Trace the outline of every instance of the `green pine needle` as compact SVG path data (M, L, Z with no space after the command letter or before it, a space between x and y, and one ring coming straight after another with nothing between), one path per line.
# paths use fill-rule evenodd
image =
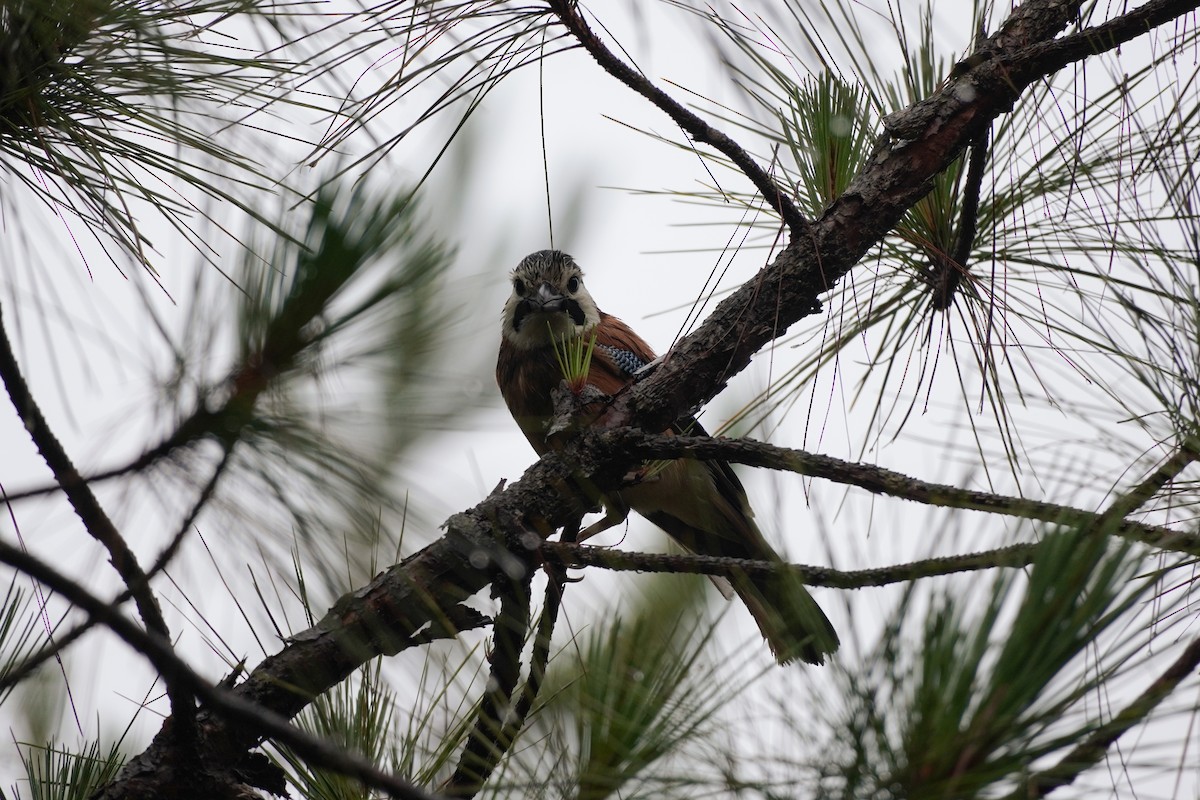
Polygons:
M25 775L27 793L19 793L14 786L12 794L32 800L88 800L97 790L114 780L125 760L120 748L120 742L112 744L105 752L97 741L90 742L79 752L69 751L63 746L52 741L43 746L26 745L18 750Z
M582 336L555 336L551 326L551 338L560 373L574 392L579 393L586 385L596 341L594 332L586 342Z
M1047 534L1027 575L1007 572L982 590L984 605L979 609L960 591L947 591L923 614L910 587L872 657L856 673L839 676L845 683L838 720L831 725L841 757L822 770L847 791L829 793L831 797L863 797L862 786L889 787L888 793L911 798L977 798L1006 791L1040 759L1060 756L1104 722L1093 710L1096 698L1121 670L1134 669L1130 652L1145 646L1136 633L1119 634L1154 590L1161 575L1139 578L1143 554L1128 546L1115 546L1101 531L1069 530ZM918 642L909 637L914 618L923 616Z
M397 699L381 676L381 663L378 659L365 666L356 679L346 681L317 698L296 719L299 728L350 752L361 755L383 770L400 759L395 749L399 739L395 734L393 719ZM374 795L356 779L337 772L313 767L286 747L279 747L277 763L286 768L289 780L305 800L370 800Z
M665 764L688 745L711 734L714 715L752 681L743 675L736 680L722 668L706 664L702 657L714 632L711 623L696 614L697 604L703 604L708 582L689 577L672 576L660 579L646 603L590 632L570 652L578 655L578 663L561 666L546 688L551 729L569 733L570 750L561 769L573 771L572 795L582 800L625 797L669 796L662 790L675 783L695 789L695 776L673 776Z

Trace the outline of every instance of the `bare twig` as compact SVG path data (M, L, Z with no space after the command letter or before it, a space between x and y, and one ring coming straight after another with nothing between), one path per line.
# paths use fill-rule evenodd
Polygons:
M0 693L23 680L46 661L57 656L99 622L96 618L90 617L60 636L52 637L52 643L26 659L17 667L0 680ZM216 468L174 536L146 574L146 580L150 580L168 566L187 532L216 489L217 484L227 465L230 453L228 448ZM108 604L115 609L131 598L130 589L125 589Z
M511 742L503 736L520 672L520 657L529 627L532 570L526 570L522 577L515 579L504 576L492 583L502 603L493 630L493 647L488 656L491 668L485 691L478 705L476 719L453 774L438 790L449 797L474 797L494 770Z
M539 694L549 660L551 642L566 585L568 581L565 569L552 564L546 564L549 579L545 593L542 612L534 641L528 678L518 694L514 712L502 734L502 741L510 746L520 732Z
M855 589L907 582L923 578L998 567L1023 567L1032 563L1038 548L1038 544L1021 544L970 554L928 559L876 569L845 571L828 568L735 558L692 554L662 554L622 551L604 547L561 542L545 542L543 552L548 562L571 568L590 566L620 571L683 573L732 577L743 574L769 574L785 570L793 573L808 585L828 588Z
M0 377L17 414L87 532L105 547L109 554L110 561L134 599L141 617L148 629L169 642L170 634L158 602L138 561L86 482L82 478L46 420L34 398L22 373L3 323L3 311L0 307ZM172 711L178 722L175 732L184 742L194 737L194 704L190 694L177 692L168 687Z
M505 750L511 747L522 729L539 694L550 656L551 643L566 584L569 582L565 568L553 563L544 563L548 578L543 605L533 644L529 674L517 696L513 711L501 732L500 741ZM574 542L579 533L581 519L577 518L567 524L562 531L562 543Z
M91 485L110 480L140 471L156 461L159 456L153 455L158 449L157 447L125 465L81 477L84 483ZM20 489L7 494L4 499L8 502L15 502L54 493L61 491L61 487L56 483Z
M519 657L529 622L529 595L532 571L528 571L522 586L505 579L508 588L499 589L507 599L496 622L495 649L490 657L493 667L488 684L488 693L481 702L478 720L454 774L439 790L454 797L470 797L478 792L515 741L537 698L549 659L551 641L567 578L565 569L559 564L545 563L549 577L541 616L535 636L529 674L519 692L513 693L519 664ZM563 540L573 542L580 528L580 519L576 518L563 528ZM503 703L499 705L489 701L489 696L500 698L493 690L503 692ZM508 635L501 636L502 626L510 631ZM481 743L472 749L472 743L477 740ZM513 634L522 629L519 638Z
M940 255L932 266L931 286L933 308L942 312L949 308L959 285L969 269L969 259L977 231L978 211L983 179L989 152L989 136L985 131L972 142L969 148L968 166L961 201L959 223L953 250L948 256Z
M605 71L648 100L669 116L695 141L712 146L731 160L753 183L765 201L782 219L793 236L805 234L810 224L792 201L789 190L781 186L736 142L688 110L609 50L583 18L574 0L547 0L547 4L560 21Z
M1132 493L1133 499L1121 499L1102 514L1062 505L927 482L879 466L852 462L753 440L648 434L635 429L619 429L592 435L600 446L643 458L674 458L719 459L753 466L784 470L855 486L877 494L883 494L932 506L984 511L1022 518L1078 527L1112 528L1111 533L1158 547L1200 555L1200 538L1195 534L1123 519L1145 503L1147 491L1156 490L1196 457L1186 447L1174 455Z
M1157 466L1151 474L1128 491L1118 496L1110 506L1103 512L1101 524L1113 524L1138 510L1151 500L1162 488L1172 481L1190 465L1200 459L1200 443L1190 437Z

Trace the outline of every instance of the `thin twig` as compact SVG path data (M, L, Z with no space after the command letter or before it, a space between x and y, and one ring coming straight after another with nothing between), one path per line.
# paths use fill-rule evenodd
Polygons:
M539 694L549 660L551 642L566 585L568 581L565 569L553 564L546 564L549 579L546 589L542 611L535 637L528 678L518 694L514 713L502 733L502 741L510 746L520 732Z
M624 551L603 547L561 542L545 542L542 546L543 555L548 563L570 568L595 567L619 571L698 574L729 577L745 574L766 575L787 570L810 586L846 589L873 587L962 572L1001 567L1023 567L1033 563L1039 544L1019 544L976 553L929 559L875 569L844 571L829 568L746 559L692 554L661 554Z
M0 680L0 693L23 680L47 660L56 657L99 622L95 617L88 617L85 621L58 637L51 637L52 644L29 657ZM197 516L215 491L216 486L228 463L230 452L227 448L224 455L174 536L146 574L146 581L150 580L169 565L184 536L190 529ZM125 603L133 595L127 587L108 604L115 608Z
M1115 523L1138 510L1152 499L1165 486L1176 478L1182 471L1200 458L1200 442L1189 438L1167 458L1156 467L1154 471L1141 482L1116 498L1112 504L1103 512L1101 523L1108 525Z
M565 567L548 561L544 566L548 576L542 611L533 645L529 675L518 696L513 714L502 732L501 741L509 748L520 732L539 694L549 660L551 642L566 585L569 581ZM576 519L563 528L562 543L574 543L579 533L581 519Z
M793 203L787 190L779 185L738 143L688 110L609 50L583 18L574 0L548 0L547 4L560 21L605 71L648 100L674 120L694 141L712 146L731 160L753 183L769 206L780 216L794 236L807 235L810 223Z
M535 636L529 674L519 692L505 694L503 708L507 713L493 713L485 727L482 705L479 720L472 735L479 735L487 746L485 752L475 754L475 763L467 763L468 752L464 751L453 777L439 789L452 796L469 797L478 792L518 736L539 693L549 659L551 641L567 579L566 570L560 563L548 562L544 565L549 577L542 611ZM512 609L512 619L506 619L504 605L496 622L498 631L501 624L511 628L518 622L517 615L523 614L524 626L528 627L530 581L526 580L516 591L524 591L524 605L516 604ZM511 670L519 669L520 647L524 640L524 631L520 637L503 642L512 654L503 661ZM495 686L498 690L507 679L497 668L498 660L494 651L492 655L493 669L488 684L490 693ZM577 518L563 528L563 542L575 542L582 518ZM497 632L496 650L500 651L502 642ZM485 737L494 730L494 740L488 741Z
M979 204L989 151L989 135L985 130L970 145L967 171L962 195L958 229L953 249L948 258L941 256L933 266L932 285L932 301L934 310L943 311L950 307L957 288L970 268L969 261L977 230Z
M110 561L134 599L141 617L147 628L169 642L170 633L157 600L138 561L86 482L82 478L45 418L36 402L22 373L3 323L3 311L0 307L0 377L20 419L87 532L105 547L109 554ZM195 707L190 693L179 693L168 687L173 717L177 719L176 734L185 742L195 737Z
M1145 502L1144 492L1154 485L1152 479L1137 492L1137 502L1127 499L1101 514L1069 506L927 482L875 465L852 462L744 438L673 436L649 434L633 429L618 429L596 434L602 445L644 459L690 457L704 460L719 459L747 465L788 471L858 487L868 491L933 506L983 511L1021 518L1079 527L1090 526L1112 527L1111 533L1158 547L1200 555L1200 535L1123 519L1123 514L1132 513ZM1164 482L1180 468L1180 460L1195 459L1186 448L1154 473Z
M81 480L90 485L110 480L140 471L157 460L157 456L148 458L148 454L155 453L155 449L122 466L84 476ZM61 486L55 483L18 490L7 494L4 498L6 502L16 502L61 491Z
M956 290L969 269L969 258L977 233L979 203L982 190L982 184L989 153L990 128L983 131L969 144L968 166L962 191L957 235L948 258L943 258L933 264L932 297L934 310L943 311L950 307ZM965 63L984 56L984 48L987 41L986 30L981 23L976 33L974 52Z
M121 613L45 562L0 540L0 561L36 579L102 623L135 650L145 656L161 675L171 691L200 697L208 708L217 710L221 715L254 728L264 736L286 745L312 764L358 779L368 786L380 789L401 800L437 800L435 796L395 776L384 773L366 759L348 752L295 727L276 712L250 702L227 689L213 685L192 670L175 652L168 641L155 633L144 630Z

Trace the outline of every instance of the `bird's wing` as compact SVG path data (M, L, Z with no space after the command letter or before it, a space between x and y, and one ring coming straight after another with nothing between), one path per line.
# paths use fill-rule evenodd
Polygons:
M751 519L753 515L743 486L729 464L723 461L698 462L684 459L673 464L656 477L662 487L647 486L643 491L633 490L634 508L643 505L651 519L683 541L686 537L683 533L688 527L697 527L726 541L732 552L726 554L747 558L767 558L775 555ZM601 312L601 321L596 329L596 350L589 382L606 394L612 395L624 388L638 369L657 358L648 344L621 320ZM705 436L709 435L696 419L690 416L676 421L666 433ZM671 508L671 504L651 510L652 503L638 503L644 494L661 500L668 496L679 502L679 507ZM702 519L684 521L684 509L693 512L702 511ZM696 494L709 500L696 504Z
M599 391L608 395L615 395L629 383L634 373L642 366L654 360L655 354L648 344L621 320L600 311L600 322L593 330L597 339L588 381Z
M744 488L728 462L681 459L671 462L642 483L620 491L621 502L647 517L686 548L699 553L774 562L782 561L757 527ZM734 575L732 581L713 579L728 599L730 587L742 597L778 661L785 664L797 658L818 665L839 648L837 633L800 581L788 574L754 577ZM601 312L601 322L596 328L596 350L589 382L605 394L614 395L626 386L640 367L656 358L648 345L621 321ZM698 421L690 417L676 421L667 433L708 435Z

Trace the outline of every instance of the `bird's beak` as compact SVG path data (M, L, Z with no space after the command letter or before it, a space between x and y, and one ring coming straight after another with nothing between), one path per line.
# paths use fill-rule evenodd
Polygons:
M542 314L547 315L561 313L566 314L575 325L584 325L586 316L578 301L562 294L553 288L549 283L543 282L537 288L536 292L529 294L517 305L513 320L513 330L520 330L526 318L530 315Z
M558 311L562 311L564 307L565 297L553 289L549 283L543 282L539 286L535 295L529 298L531 311L546 313Z

